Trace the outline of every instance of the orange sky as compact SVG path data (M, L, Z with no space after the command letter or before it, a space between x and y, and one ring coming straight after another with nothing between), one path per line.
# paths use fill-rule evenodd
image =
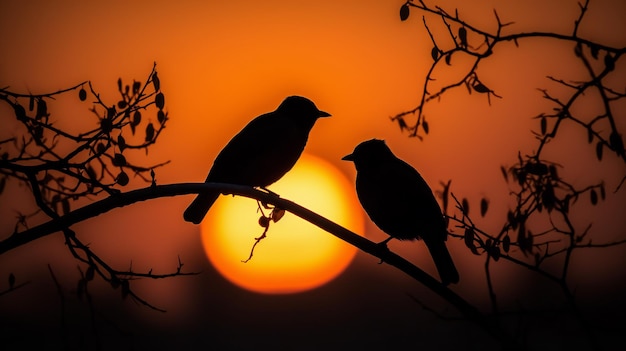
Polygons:
M501 219L509 200L495 196L507 190L498 166L515 162L517 151L531 152L535 144L530 129L539 125L529 118L548 107L536 87L554 87L545 80L546 74L575 75L577 67L569 46L546 41L526 41L517 50L512 43L500 46L495 56L481 64L481 79L501 96L489 107L485 98L460 89L426 110L432 133L423 142L405 137L387 117L416 106L429 65L431 44L418 13L413 13L407 22L399 22L398 11L402 1L271 1L131 1L82 2L64 1L0 2L0 86L21 92L45 93L90 79L105 98L113 99L116 79L144 79L156 60L171 120L147 162L173 161L157 172L159 183L202 181L216 153L251 117L275 109L286 95L305 95L334 117L314 127L306 150L333 163L354 180L353 165L339 160L361 141L375 137L385 139L395 153L417 168L431 185L452 178L454 191L477 202L482 195L492 199L492 216ZM155 303L182 306L168 316L184 316L195 309L196 297L207 298L215 285L226 295L250 299L244 306L261 314L257 303L277 307L279 300L267 301L222 283L199 254L198 228L182 222L182 212L191 197L180 197L124 208L75 227L115 264L126 265L131 258L138 266L165 270L174 267L178 253L187 258L187 269L199 268L209 272L194 282L185 277L175 284L158 283L163 292ZM488 30L495 27L492 9L495 5L503 22L516 21L509 31L554 30L569 33L579 10L576 2L515 1L506 6L497 1L475 1L470 9L461 9L460 15ZM359 255L350 276L300 298L321 305L327 300L339 304L350 294L351 279L365 279L368 270L378 272L367 280L402 292L393 295L377 285L363 301L378 303L377 295L404 300L404 291L421 291L397 272L376 266L374 260ZM624 1L594 1L580 34L610 45L624 46L626 27L620 17L626 10ZM50 288L45 263L56 262L74 271L75 263L69 260L59 238L48 238L2 256L0 274L6 275L7 265L32 250L44 250L30 265L13 269ZM625 174L622 162L595 162L594 150L583 144L567 162L573 180L585 184L612 174ZM624 191L594 211L594 227L611 239L624 232L623 210L626 200ZM448 244L462 266L470 262L461 242ZM233 301L216 315L234 325L241 322L225 310L236 305ZM13 215L4 200L0 201L1 221L10 221ZM410 310L399 312L405 319L423 311L405 300ZM380 306L381 320L395 320L395 312ZM377 241L386 237L369 224L367 235ZM86 109L67 118L79 120L94 117ZM482 272L461 266L461 276L479 276ZM406 247L391 245L401 253L411 256L416 244ZM617 179L608 177L607 189L615 189ZM430 260L411 258L431 270ZM591 272L582 277L607 284ZM498 230L501 220L485 224L492 230ZM295 297L289 297L285 305L302 303ZM67 285L76 278L68 272ZM585 134L572 130L571 138ZM372 326L358 325L366 331Z

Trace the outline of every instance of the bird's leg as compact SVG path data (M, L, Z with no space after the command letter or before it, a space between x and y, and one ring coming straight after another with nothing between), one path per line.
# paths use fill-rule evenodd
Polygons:
M394 237L390 236L388 238L384 240L379 243L376 244L380 246L380 247L385 249L388 250L387 243Z
M278 198L280 197L280 195L264 187L258 187L261 189L265 191L269 194ZM263 202L260 203L267 209L271 209L271 208L267 203Z
M265 212L264 213L263 208L267 209L271 209L270 208L266 203L262 203L261 201L257 200L257 210L261 213L263 217L266 217Z
M394 237L390 236L388 238L376 244L378 248L382 255L382 253L388 252L390 251L387 245L387 243ZM381 264L385 261L384 260L382 257L379 263L380 264Z
M285 214L285 210L277 207L275 206L270 206L269 204L257 200L258 208L264 216L263 208L272 210L267 218L273 220L274 222L278 222L284 215ZM260 187L261 189L266 191L267 192L271 195L277 197L281 197L276 193L275 193L270 190L263 187Z
M270 190L265 187L261 187L259 188L265 191L271 195L276 197L280 197L280 195Z

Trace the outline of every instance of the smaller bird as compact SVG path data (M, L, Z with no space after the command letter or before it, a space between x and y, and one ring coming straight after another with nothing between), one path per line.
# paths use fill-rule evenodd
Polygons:
M277 181L293 167L303 151L308 139L309 133L318 118L331 116L329 113L319 110L311 100L300 96L289 96L280 104L276 110L257 117L251 121L237 134L232 138L216 157L205 182L215 182L236 184L263 188ZM220 191L207 191L199 194L188 207L183 214L184 220L198 225L220 195Z
M356 180L356 187L357 195L362 206L372 221L383 231L390 236L379 244L384 245L393 238L401 240L411 240L422 239L429 250L439 274L442 283L446 285L459 282L459 275L445 243L447 236L446 224L441 210L429 186L416 169L395 156L383 140L373 139L358 144L352 153L341 159L353 162L357 171Z

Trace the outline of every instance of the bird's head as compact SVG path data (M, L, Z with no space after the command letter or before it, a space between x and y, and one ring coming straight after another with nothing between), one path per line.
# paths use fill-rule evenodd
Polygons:
M319 110L313 102L305 97L297 96L289 96L282 102L276 111L278 113L293 116L298 119L312 124L320 117L327 117L331 116L329 113Z
M354 162L357 169L365 165L378 165L380 160L388 159L390 155L393 156L392 152L383 140L377 139L370 139L372 140L365 141L356 146L352 153L343 157L342 160Z

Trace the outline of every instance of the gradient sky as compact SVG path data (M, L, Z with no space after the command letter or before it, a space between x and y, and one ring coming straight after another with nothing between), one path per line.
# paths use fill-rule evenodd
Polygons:
M384 139L397 155L416 167L430 184L452 179L454 192L477 203L481 196L489 197L493 207L484 225L488 230L498 230L510 200L498 196L508 190L498 167L515 163L518 150L530 153L535 144L530 129L539 127L531 117L551 107L535 88L556 88L544 76L576 77L578 70L571 46L540 39L500 45L492 58L481 64L481 79L504 99L493 99L490 107L484 97L459 89L425 111L432 131L423 142L404 136L388 117L416 106L430 62L431 44L419 14L413 13L408 21L400 22L398 12L403 1L180 1L84 1L0 1L0 86L20 92L46 93L89 79L105 98L114 99L116 78L144 80L156 60L171 120L146 162L172 161L157 172L159 183L203 181L214 156L241 127L257 114L273 110L286 95L305 95L334 117L315 126L306 151L332 162L351 179L355 179L353 165L339 160L361 141L375 137ZM302 294L279 296L253 294L231 285L215 272L202 253L198 228L182 221L182 212L191 196L151 201L115 211L75 226L86 242L116 265L172 270L179 254L189 270L202 271L200 276L137 283L139 289L152 302L169 310L165 315L120 300L118 295L107 290L98 296L98 307L107 310L122 330L136 332L136 345L201 345L233 348L251 345L306 349L305 344L331 348L402 344L427 348L438 343L451 347L457 343L491 346L480 330L461 322L445 322L413 302L406 294L418 296L438 310L451 309L413 280L361 253L345 273L328 285ZM58 324L60 306L45 264L51 263L69 291L78 278L76 265L55 235L3 255L0 259L0 278L11 272L32 282L16 296L0 296L0 312L24 328ZM579 9L576 1L478 1L460 9L459 15L485 29L495 29L494 7L504 22L516 21L506 32L537 30L570 33ZM579 143L558 145L553 152L571 151L563 159L572 180L584 184L606 178L608 189L614 189L626 168L614 159L598 164L592 147ZM593 1L579 35L618 47L625 46L624 1ZM589 257L601 261L601 267L626 266L623 249L597 252L574 264L580 295L593 300L597 291L612 291L615 279L625 279L624 269L596 271L589 264ZM484 304L485 288L479 259L473 258L460 242L448 242L463 280L455 289L477 304ZM585 210L603 239L614 240L624 233L624 190L596 208ZM431 273L433 267L420 243L390 245ZM503 282L503 297L512 299L534 289L528 281L511 273ZM13 216L5 193L0 201L1 235L9 234ZM75 300L67 307L76 313L68 318L79 330L89 312ZM368 222L365 235L376 241L387 237ZM103 326L104 339L127 341L110 326ZM68 119L94 118L89 112L78 110ZM584 131L571 130L571 139L585 138ZM15 305L23 299L32 301L16 310ZM446 2L445 8L452 12L455 6ZM429 16L434 28L438 19Z

